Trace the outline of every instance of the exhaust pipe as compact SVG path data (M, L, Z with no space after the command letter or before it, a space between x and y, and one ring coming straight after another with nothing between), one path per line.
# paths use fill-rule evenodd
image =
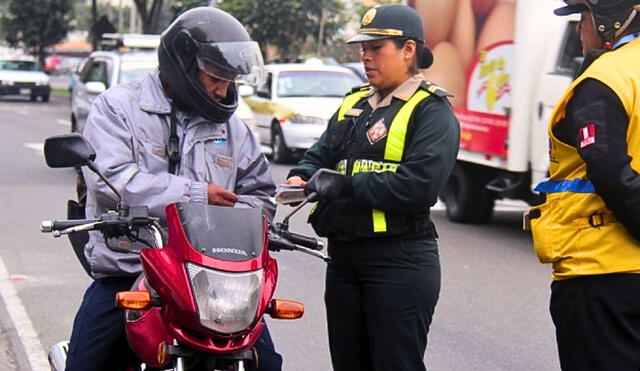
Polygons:
M52 371L64 371L66 366L66 361L68 352L69 342L67 341L61 341L52 346L48 354L48 358L50 366Z

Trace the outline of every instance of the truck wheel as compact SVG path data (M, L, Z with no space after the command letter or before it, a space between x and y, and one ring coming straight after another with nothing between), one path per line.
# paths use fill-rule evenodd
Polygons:
M35 102L37 99L37 95L31 95L30 97L30 101L33 102Z
M49 96L50 98L49 94L45 94L47 95L42 95L42 102L49 102Z
M272 127L271 149L272 147L272 158L273 162L278 163L284 163L288 161L290 157L290 152L286 145L283 134L281 129L277 124Z
M467 166L457 163L454 168L446 184L441 197L446 206L447 217L452 221L459 223L482 223L487 221L492 217L495 200L493 196L486 190L481 172L471 166Z

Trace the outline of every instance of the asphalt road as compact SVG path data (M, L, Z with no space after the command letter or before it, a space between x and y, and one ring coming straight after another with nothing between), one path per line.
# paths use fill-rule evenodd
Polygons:
M0 301L0 369L10 371L46 367L45 350L58 341L68 337L74 315L84 290L90 281L81 268L64 238L56 239L37 230L42 219L64 219L66 200L74 196L73 171L46 168L40 146L47 136L69 132L67 98L52 97L50 104L19 99L0 100L0 126L3 134L0 138L0 194L2 211L0 215ZM550 268L539 264L532 250L529 235L520 230L520 211L509 208L500 210L489 224L475 226L452 224L447 220L441 207L431 213L438 228L443 277L442 291L430 333L426 359L427 367L432 371L464 370L475 371L534 371L559 369L551 321L547 309L549 296ZM276 296L306 303L306 315L298 321L268 321L278 349L284 356L286 371L323 371L331 369L326 338L326 326L323 302L324 262L300 253L282 252L276 254L280 270ZM302 214L293 218L292 230L302 233L311 233ZM289 166L274 166L275 182L283 181ZM276 219L281 219L288 208L280 208ZM16 296L7 296L12 289Z

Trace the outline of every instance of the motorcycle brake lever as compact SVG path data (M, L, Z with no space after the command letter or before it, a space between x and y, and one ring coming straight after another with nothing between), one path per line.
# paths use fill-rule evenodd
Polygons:
M52 231L52 235L55 237L59 237L62 235L74 233L78 232L91 230L93 229L98 225L102 223L103 222L92 222L94 223L90 223L78 226L72 227L62 230L56 230Z
M301 252L321 259L326 262L330 262L331 261L331 257L323 253L304 247L300 246L296 246L296 250Z

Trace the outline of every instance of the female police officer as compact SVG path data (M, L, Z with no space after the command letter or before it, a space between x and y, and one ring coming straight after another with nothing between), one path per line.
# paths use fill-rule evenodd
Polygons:
M401 5L383 5L369 10L363 17L360 31L349 43L361 43L361 58L369 83L353 89L332 118L326 131L289 174L286 184L303 185L319 168L333 168L344 174L341 190L336 198L321 200L309 219L318 235L328 237L331 260L327 269L325 298L332 363L335 370L425 370L423 361L429 327L440 290L440 270L435 229L429 218L429 209L434 203L455 162L459 143L459 125L452 111L445 91L424 81L417 68L428 68L432 60L431 52L423 46L423 28L418 14L411 8Z

